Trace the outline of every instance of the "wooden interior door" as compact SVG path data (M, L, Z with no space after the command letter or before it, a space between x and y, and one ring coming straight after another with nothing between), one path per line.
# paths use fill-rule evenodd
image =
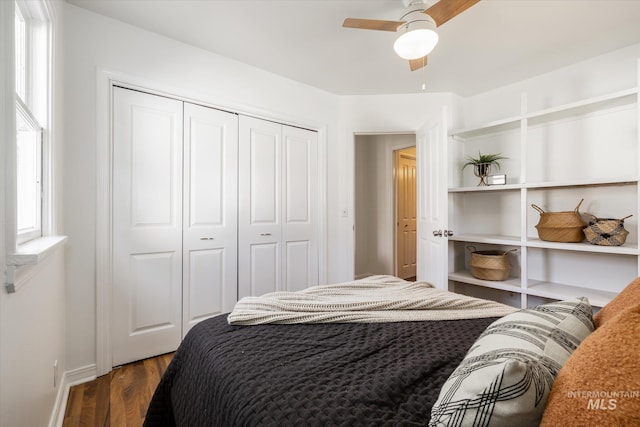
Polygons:
M183 102L126 89L114 88L113 99L113 276L111 328L113 366L176 350L181 338L182 236L182 146Z
M397 276L404 279L408 279L416 276L416 173L416 159L414 154L406 150L400 150L395 153L397 153L396 182L397 186L396 190L397 198L397 230L396 234L397 242Z
M237 206L238 118L236 114L196 105L184 103L184 148L183 267L183 336L195 324L209 317L231 311L237 299Z

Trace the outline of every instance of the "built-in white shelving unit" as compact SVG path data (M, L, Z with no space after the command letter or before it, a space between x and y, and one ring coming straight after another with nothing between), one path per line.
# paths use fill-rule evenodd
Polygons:
M449 131L449 151L448 228L454 232L449 239L449 289L455 291L493 298L517 306L525 307L546 301L586 296L594 306L603 306L640 273L640 251L638 247L638 218L640 211L640 129L639 88L628 89L536 111L526 111L526 94L521 95L522 114L471 127ZM558 243L539 240L535 227L540 214L530 206L536 204L548 212L572 211L582 198L580 213L609 218L619 218L634 214L624 222L629 235L625 244L617 247L598 246L587 243ZM509 279L502 281L486 281L475 278L469 272L470 245L478 249L517 250L516 255L509 255L512 268ZM461 170L467 156L475 156L479 153L500 153L506 157L499 172L507 175L507 184L479 187L470 167Z

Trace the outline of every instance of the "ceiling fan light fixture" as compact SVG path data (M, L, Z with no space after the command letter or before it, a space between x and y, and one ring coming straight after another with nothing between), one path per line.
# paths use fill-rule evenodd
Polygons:
M407 22L399 28L400 34L394 44L394 50L403 59L409 60L421 58L429 54L434 48L438 42L439 36L435 30L436 26L432 18L424 13L419 13L421 19Z

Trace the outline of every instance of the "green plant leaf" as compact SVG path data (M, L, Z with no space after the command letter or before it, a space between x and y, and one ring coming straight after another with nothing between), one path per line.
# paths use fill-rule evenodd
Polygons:
M467 158L467 162L463 165L462 170L464 170L467 166L471 165L475 166L479 164L486 163L493 164L491 165L496 165L497 169L500 169L500 165L499 160L508 159L508 157L502 156L501 153L493 154L482 154L478 151L478 157L476 158L469 156Z

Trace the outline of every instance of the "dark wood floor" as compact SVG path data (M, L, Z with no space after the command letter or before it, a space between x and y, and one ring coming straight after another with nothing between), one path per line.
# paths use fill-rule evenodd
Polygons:
M164 355L132 363L116 368L109 373L93 381L71 387L64 418L63 427L137 427L142 426L149 402L157 385L173 356L173 353Z

